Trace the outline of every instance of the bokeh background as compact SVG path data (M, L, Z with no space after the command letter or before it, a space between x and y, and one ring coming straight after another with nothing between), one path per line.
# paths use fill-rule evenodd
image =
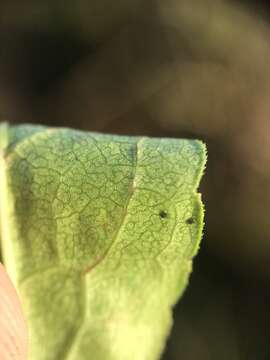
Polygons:
M267 1L249 0L90 0L0 0L0 118L15 123L28 122L123 134L199 138L207 143L209 155L207 170L201 186L206 209L206 224L202 246L195 263L190 285L183 298L174 310L175 324L162 360L270 360L269 326L270 322L270 218L270 6Z

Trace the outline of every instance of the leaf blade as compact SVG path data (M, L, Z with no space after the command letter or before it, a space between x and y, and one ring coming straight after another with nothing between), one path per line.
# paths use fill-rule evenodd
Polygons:
M6 181L4 192L9 196L6 203L1 205L8 215L5 221L9 229L13 229L4 243L3 252L15 282L21 293L30 327L31 348L30 359L48 360L52 359L88 359L90 350L96 360L157 359L162 350L171 325L171 308L184 290L191 267L191 260L197 251L203 223L202 201L196 192L206 160L205 147L199 141L168 139L135 138L81 132L68 129L20 128L19 136L15 126L9 136L12 144L3 165Z

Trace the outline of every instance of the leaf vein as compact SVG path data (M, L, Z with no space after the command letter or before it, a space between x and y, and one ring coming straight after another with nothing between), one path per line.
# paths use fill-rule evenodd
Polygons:
M85 275L89 273L106 258L109 252L116 241L118 237L125 222L128 212L128 208L136 187L136 177L138 161L139 145L143 140L145 138L141 138L135 143L135 147L133 165L134 168L132 182L130 186L131 190L127 198L122 219L110 245L106 251L96 262L85 269L82 273L84 275L83 279L84 283L82 290L82 305L83 309L81 318L80 323L72 333L73 339L71 340L69 345L62 356L63 356L63 360L67 360L72 356L73 350L79 336L79 335L83 328L86 317L87 289L85 283Z

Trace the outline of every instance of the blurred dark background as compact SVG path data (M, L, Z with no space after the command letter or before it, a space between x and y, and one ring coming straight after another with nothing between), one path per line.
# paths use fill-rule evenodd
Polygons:
M270 186L270 6L268 1L242 0L117 0L76 0L0 0L0 117L13 123L28 122L123 134L141 134L155 136L200 138L207 143L209 155L207 170L201 188L206 208L206 226L200 253L196 259L189 288L175 310L175 324L163 360L270 360L269 324L270 320L270 233L269 228Z

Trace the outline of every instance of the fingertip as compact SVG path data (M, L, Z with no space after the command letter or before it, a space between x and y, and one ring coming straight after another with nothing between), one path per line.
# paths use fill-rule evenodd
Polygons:
M26 360L27 352L27 333L26 324L23 315L19 297L7 273L2 265L0 263L0 360Z

